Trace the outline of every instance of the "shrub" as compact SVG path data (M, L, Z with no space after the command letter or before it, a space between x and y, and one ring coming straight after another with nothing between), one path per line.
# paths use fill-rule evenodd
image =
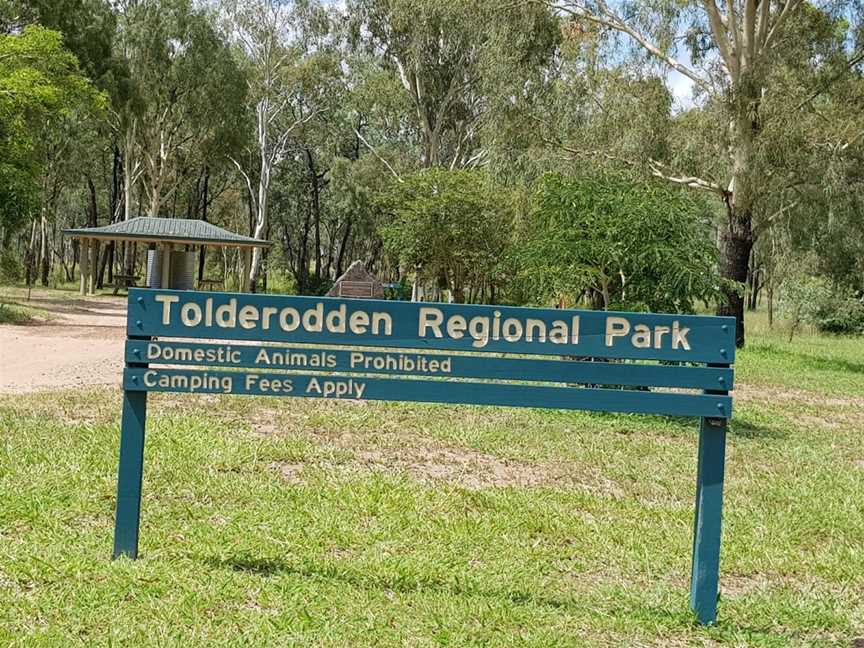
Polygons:
M832 288L828 281L820 277L802 276L788 281L782 286L781 307L791 319L790 341L801 324L809 324L814 326L821 332L843 334L864 334L864 303L848 289Z
M531 301L546 302L566 297L578 301L582 299L597 308L620 310L651 310L661 312L692 312L699 301L708 302L717 297L720 280L716 273L716 250L711 240L708 207L696 195L660 184L613 177L568 177L551 174L539 180L533 197L530 216L523 223L514 254L519 281L525 293L534 296Z
M5 284L14 284L20 282L23 276L23 269L20 262L9 252L5 252L0 255L0 283Z
M813 322L818 329L823 332L842 334L864 334L864 302L853 294L851 290L839 290L823 297L816 306L813 315Z

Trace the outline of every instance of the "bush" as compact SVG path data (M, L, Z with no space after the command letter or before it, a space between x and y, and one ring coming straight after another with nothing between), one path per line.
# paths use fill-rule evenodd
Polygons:
M851 290L840 290L823 297L816 306L813 315L813 322L820 331L829 333L846 334L864 334L864 302L853 294Z
M694 194L661 184L614 177L572 177L550 174L540 179L533 196L530 215L522 224L519 239L513 253L518 281L532 301L543 303L564 298L578 302L584 300L595 308L663 312L692 312L698 302L710 302L717 298L720 279L716 274L716 250L711 240L708 205Z
M23 269L21 263L9 252L0 254L0 284L15 284L21 281L23 277Z
M850 289L832 288L828 281L819 277L803 276L791 280L785 283L782 290L781 307L791 319L790 341L798 328L803 323L815 326L820 332L840 334L864 334L864 303Z

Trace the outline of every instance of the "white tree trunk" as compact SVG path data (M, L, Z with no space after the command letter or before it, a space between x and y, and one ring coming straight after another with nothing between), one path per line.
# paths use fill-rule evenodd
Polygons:
M136 131L136 126L133 120L132 125L127 129L124 138L123 164L124 170L123 174L124 212L124 221L129 221L132 217L133 190L139 173L139 165L134 162L134 155ZM127 241L123 243L123 266L126 274L132 274L134 262L132 255L133 244Z
M257 111L259 143L259 150L261 162L257 201L256 220L253 238L263 240L267 228L269 205L269 187L272 170L272 161L275 157L269 142L267 126L270 120L269 102L265 99L259 102ZM248 270L248 287L252 292L256 292L262 263L263 249L255 246L252 251L251 260Z

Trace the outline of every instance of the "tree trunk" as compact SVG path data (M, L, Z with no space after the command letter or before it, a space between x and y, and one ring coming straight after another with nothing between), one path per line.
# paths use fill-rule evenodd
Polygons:
M722 237L723 258L721 270L721 276L727 281L736 282L739 286L727 285L723 288L723 300L716 311L718 315L736 317L736 347L743 347L745 340L744 315L745 300L742 291L747 281L750 256L754 243L751 217L749 213L735 213L730 205L729 210L729 227Z
M309 277L309 269L308 246L310 226L312 219L312 208L307 208L300 235L295 276L298 294L302 295L307 293L310 284Z
M765 284L765 269L764 264L760 264L754 248L751 257L748 270L748 285L747 310L752 312L756 310L760 300L762 290Z
M208 223L209 183L209 166L205 166L204 171L204 177L201 204L201 220ZM206 262L206 246L202 245L199 252L198 280L200 281L204 278L204 274Z
M261 240L266 229L269 209L269 186L272 168L267 156L270 152L266 139L262 134L260 143L261 161L261 169L258 187L257 212L254 230L252 234L253 238ZM252 249L251 259L248 270L248 288L250 292L256 293L262 260L262 250L259 246Z
M50 266L50 256L47 227L47 218L43 210L41 217L40 228L40 253L39 257L40 275L40 279L43 286L47 287L49 282Z
M353 221L349 215L345 230L339 247L339 250L336 261L336 266L335 277L338 278L343 274L343 270L346 250L351 233Z
M161 207L161 182L154 182L151 186L151 190L150 203L147 215L154 218L159 216L159 211Z
M25 257L25 280L28 287L32 285L34 278L36 254L37 230L38 225L36 220L34 219L32 223L29 243Z
M731 146L732 180L729 189L724 196L727 210L727 227L721 238L722 255L721 276L727 283L722 287L723 298L717 309L718 315L734 316L736 320L736 347L741 348L745 343L745 325L744 318L745 296L743 292L746 286L751 256L756 238L753 228L753 210L754 200L760 190L758 179L754 171L753 154L760 129L758 114L761 98L754 84L741 90L746 90L738 97L737 114L731 125Z
M314 274L316 287L320 285L322 266L321 241L320 228L321 215L320 208L320 183L321 177L317 171L317 167L311 151L309 147L305 147L305 152L311 192L311 201L312 223L314 230L314 241L315 269Z
M134 186L133 177L137 170L133 165L133 151L135 136L135 131L134 127L128 130L126 137L126 145L123 154L123 220L128 221L132 219L133 192ZM130 276L133 272L134 262L134 247L132 243L128 242L124 242L124 273Z
M769 329L773 328L774 312L774 287L773 282L770 277L769 277L766 289L767 295L768 321Z

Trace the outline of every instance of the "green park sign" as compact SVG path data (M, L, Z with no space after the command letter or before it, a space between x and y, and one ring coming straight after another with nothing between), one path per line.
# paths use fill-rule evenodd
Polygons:
M712 623L716 618L726 425L731 416L735 319L718 317L384 301L376 300L132 289L129 294L114 556L137 558L147 395L150 391L469 404L673 415L701 418L696 483L696 505L690 603L700 623Z

